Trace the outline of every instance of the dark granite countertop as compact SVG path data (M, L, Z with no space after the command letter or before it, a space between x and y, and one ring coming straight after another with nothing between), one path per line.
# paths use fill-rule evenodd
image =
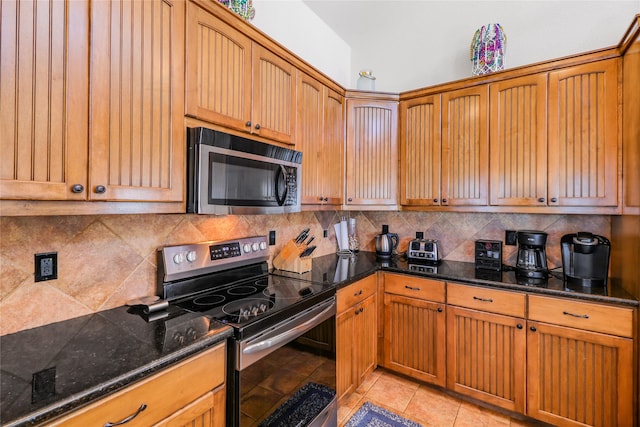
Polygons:
M128 307L120 307L7 335L0 336L0 424L4 426L23 426L36 425L59 415L69 412L225 340L233 333L231 328L195 314L177 316L177 312L169 310L164 318L162 314L148 317ZM198 339L181 345L172 340L174 331L192 326L198 331Z
M381 270L461 283L564 297L619 305L640 306L640 301L627 292L618 284L612 281L607 287L593 288L567 288L563 283L561 269L553 272L549 279L538 282L517 279L513 271L496 272L484 270L475 270L475 263L451 261L442 261L437 266L409 263L405 257L396 257L386 260L378 260L373 252L360 252L350 257L341 257L335 254L318 257L313 259L312 271L301 274L284 272L276 270L275 273L317 282L335 284L338 288L365 277L376 271Z

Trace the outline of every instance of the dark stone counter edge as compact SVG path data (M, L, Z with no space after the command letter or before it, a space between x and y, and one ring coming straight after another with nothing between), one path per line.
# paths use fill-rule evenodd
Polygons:
M205 337L188 346L159 358L134 370L91 388L50 405L30 414L26 417L12 421L8 424L3 424L4 427L11 427L34 426L48 421L52 421L56 418L70 413L122 389L123 388L171 366L224 341L233 334L233 328L225 326L221 329L217 329L211 336Z

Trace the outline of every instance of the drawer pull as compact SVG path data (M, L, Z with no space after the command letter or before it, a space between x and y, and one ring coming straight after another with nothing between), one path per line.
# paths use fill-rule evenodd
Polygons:
M483 302L487 302L492 303L493 301L493 299L491 298L483 298L475 296L473 296L473 299L476 300Z
M580 318L589 319L589 315L588 314L580 315L565 311L563 311L563 314L569 316Z
M122 425L127 423L131 421L147 408L147 404L143 403L141 405L135 413L125 418L120 421L114 423L108 422L104 424L104 427L112 427Z
M354 293L354 297L356 297L362 295L362 292L364 291L360 290L358 292Z
M418 287L413 287L406 285L405 284L405 288L411 290L415 291L419 291L422 289Z

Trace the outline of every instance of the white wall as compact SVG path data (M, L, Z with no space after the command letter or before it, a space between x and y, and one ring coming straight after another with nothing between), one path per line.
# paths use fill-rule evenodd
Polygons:
M256 11L255 18L250 22L254 25L284 46L344 87L350 87L351 47L343 40L323 21L315 14L300 0L253 0L253 4Z
M252 23L345 87L355 89L358 70L372 69L376 78L376 91L400 92L468 77L472 74L468 50L475 30L488 23L499 22L503 27L507 36L506 68L509 68L616 45L636 14L640 12L640 0L562 1L513 0L507 1L437 1L425 0L403 1L396 0L340 1L322 0L317 7L327 10L332 6L341 13L333 22L339 29L340 37L301 0L254 0L257 15ZM366 17L363 13L362 5L366 5Z

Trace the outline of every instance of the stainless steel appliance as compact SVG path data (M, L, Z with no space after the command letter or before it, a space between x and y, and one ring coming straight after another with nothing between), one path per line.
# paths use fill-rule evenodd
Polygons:
M432 239L424 239L422 232L416 232L416 239L411 240L408 245L407 258L411 261L417 261L432 264L438 264L441 260L441 254L439 248L439 244L438 240Z
M576 233L564 235L561 239L561 246L563 269L563 277L565 285L581 287L603 287L607 285L610 255L610 242L607 238L587 232L580 232Z
M391 257L393 253L397 248L399 242L399 238L398 234L394 233L389 233L388 225L383 225L381 234L375 235L375 248L377 257L383 259L387 259Z
M301 171L302 153L291 149L264 143L202 127L187 128L187 212L203 214L267 214L299 212L301 207Z
M227 382L227 425L282 425L282 420L295 421L292 425L309 426L337 426L335 346L335 288L329 285L269 274L267 265L268 253L267 236L258 236L219 242L208 242L162 248L158 253L158 290L161 297L168 300L171 307L178 307L233 327L234 333L229 342Z
M515 270L517 276L533 279L548 279L548 270L546 252L546 247L547 233L541 231L527 230L517 231L518 252Z

